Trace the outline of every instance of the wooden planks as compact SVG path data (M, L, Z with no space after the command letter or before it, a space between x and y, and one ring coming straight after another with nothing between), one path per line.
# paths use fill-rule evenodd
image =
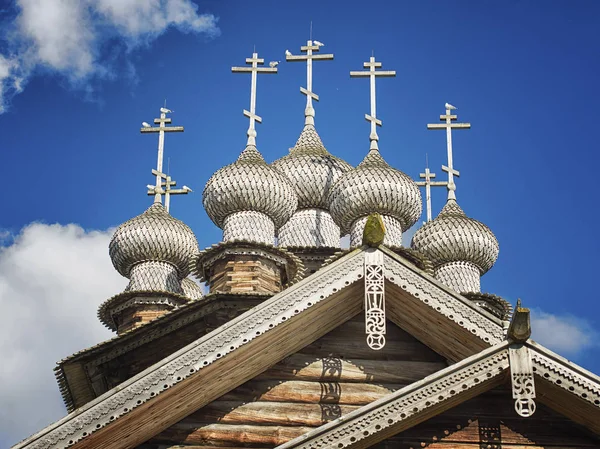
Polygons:
M151 443L164 445L187 444L210 446L236 446L280 444L300 430L305 432L345 415L406 385L446 367L445 360L392 323L388 323L387 344L381 351L374 351L366 345L364 316L360 313L327 334L274 365L266 371L195 412L155 437Z

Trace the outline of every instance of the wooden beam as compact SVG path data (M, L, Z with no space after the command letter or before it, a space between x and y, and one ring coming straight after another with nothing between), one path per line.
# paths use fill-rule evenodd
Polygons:
M135 408L114 422L100 429L72 446L77 449L127 449L136 447L192 413L265 370L280 360L304 347L354 316L362 309L363 289L361 281L335 293L325 301L320 301L302 313L298 314L197 372L146 403Z

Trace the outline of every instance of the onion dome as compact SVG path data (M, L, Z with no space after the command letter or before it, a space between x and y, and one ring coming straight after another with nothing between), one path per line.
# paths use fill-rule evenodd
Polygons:
M436 218L422 226L413 237L411 246L424 254L433 261L435 268L435 278L459 292L480 292L480 276L486 273L496 262L499 252L499 245L497 239L489 228L482 223L466 216L455 200L451 198Z
M260 216L266 216L274 225L278 229L290 218L297 206L297 198L294 190L285 176L268 165L254 145L248 145L240 155L237 161L220 169L208 180L203 193L203 203L207 213L213 222L219 227L224 229L227 217L237 213L244 213L250 217L245 221L252 222L260 221ZM256 214L247 214L254 211Z
M313 124L306 124L295 146L291 149L289 154L273 162L272 166L286 175L295 189L298 199L298 209L316 208L327 209L327 196L331 187L341 175L352 168L350 164L330 154L324 146Z
M203 297L203 292L200 286L194 281L191 278L187 277L181 281L181 286L186 297L192 300L199 299Z
M411 246L424 254L437 265L453 262L470 262L477 266L481 275L487 272L497 260L499 252L499 244L491 230L484 224L467 216L460 207L455 200L450 199L436 218L422 226L413 237Z
M364 227L364 218L373 213L378 213L382 216L387 229L391 231L395 228L397 233L406 231L417 221L421 214L422 208L421 194L417 185L411 178L402 172L389 166L377 149L372 147L362 162L354 169L344 174L334 185L328 197L329 210L344 234L349 232L357 237L351 241L353 247L359 245L362 238L362 228L353 233L353 228L360 224ZM389 246L392 238L392 246L399 246L402 235L394 237L393 232L386 232L386 242Z
M197 241L193 232L187 225L171 216L160 203L154 203L143 213L129 220L118 227L109 244L109 253L114 267L122 275L129 278L133 267L142 262L158 262L172 264L176 269L178 278L183 280L189 273L189 261L198 251Z

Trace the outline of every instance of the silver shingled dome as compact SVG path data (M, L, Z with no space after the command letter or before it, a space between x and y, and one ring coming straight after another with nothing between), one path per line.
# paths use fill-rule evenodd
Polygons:
M498 258L499 246L497 239L489 228L482 223L466 216L455 200L450 199L436 218L422 226L414 235L410 246L419 251L432 260L436 266L451 262L470 262L478 267L482 275L492 267Z
M266 163L256 147L249 145L240 155L237 161L220 169L208 180L203 193L203 203L207 213L211 219L218 227L222 228L226 217L232 213L244 211L253 211L260 212L270 217L279 229L291 216L296 209L297 199L295 192L286 177Z
M176 267L180 279L186 277L189 273L189 260L198 252L198 245L195 236L190 228L182 222L172 217L160 203L154 203L143 213L120 225L113 236L109 245L109 253L114 267L122 276L129 277L132 266L145 261L156 261L170 263Z
M295 189L298 199L298 209L313 208L327 209L327 196L331 188L340 176L352 168L350 164L330 154L324 146L313 124L306 124L295 146L291 149L289 154L273 162L272 166L286 175Z
M194 281L191 278L187 277L181 281L181 286L186 297L193 300L199 299L203 297L203 292L200 286Z
M349 232L353 222L359 218L376 212L382 215L391 216L399 220L403 232L411 227L420 217L422 209L422 201L419 189L415 182L408 176L402 172L389 166L382 157L378 150L371 150L357 167L341 176L331 190L328 198L329 208L334 219L341 228L343 234Z

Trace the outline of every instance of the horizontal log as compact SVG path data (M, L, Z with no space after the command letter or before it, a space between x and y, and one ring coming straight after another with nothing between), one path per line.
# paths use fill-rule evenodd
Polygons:
M356 410L359 406L331 404L288 403L284 402L255 402L245 403L230 401L215 401L184 419L173 427L185 426L187 428L195 426L199 427L203 424L216 422L226 424L250 424L284 426L307 426L316 427Z
M365 332L365 320L364 313L359 314L326 335L326 337L339 337L346 338L350 335L359 336L364 336ZM418 340L410 334L396 325L396 324L389 320L386 320L386 341L395 341L418 342Z
M445 363L435 362L389 361L384 362L378 361L357 359L323 358L302 354L293 354L255 378L262 380L287 380L356 382L408 384L421 379L446 367Z
M267 381L257 381L253 380L237 388L219 399L225 401L242 401L246 402L255 401L293 402L316 403L336 403L350 405L365 405L403 387L403 384L385 384L379 385L364 383L322 382L294 381L281 381L277 380Z
M228 446L251 445L278 446L311 430L311 427L296 426L292 427L257 425L208 424L201 427L197 427L178 423L159 434L152 440L156 442L171 442L182 445L192 444L199 445Z
M443 362L446 360L418 341L398 341L390 340L389 335L386 335L386 345L380 350L375 351L368 346L366 340L366 335L363 330L361 333L344 335L325 336L308 346L302 349L299 353L323 356L333 356L345 358L352 358L376 360L403 360L420 361Z

